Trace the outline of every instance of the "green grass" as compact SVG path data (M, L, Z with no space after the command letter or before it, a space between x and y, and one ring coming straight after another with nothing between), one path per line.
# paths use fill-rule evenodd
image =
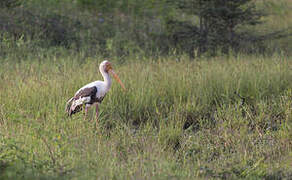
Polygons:
M206 59L190 62L184 56L179 63L173 57L153 59L144 57L135 59L114 57L112 61L117 72L128 90L124 92L115 81L111 90L100 107L99 127L95 124L94 108L90 110L89 120L84 122L82 112L68 119L64 111L66 101L84 84L101 78L98 67L102 59L87 58L89 55L80 50L80 54L63 48L42 48L20 38L15 42L7 38L1 45L0 70L0 179L208 179L290 179L292 174L292 58L284 56L285 53L268 57L241 56ZM264 0L255 2L259 8L271 15L263 18L264 23L251 30L264 35L282 29L291 32L292 17L290 0ZM271 49L279 49L289 53L291 48L291 37L270 41Z
M56 56L47 58L33 59L16 63L11 59L1 59L0 73L0 179L191 179L220 178L238 179L287 178L292 176L292 130L292 61L291 57L274 56L269 58L244 56L225 58L224 57L192 62L182 59L179 63L171 58L154 60L148 59L148 63L128 60L124 65L113 61L114 67L128 90L124 93L115 81L111 90L100 107L99 125L96 129L93 108L90 112L89 121L83 121L83 113L67 118L64 111L66 101L83 85L97 79L102 79L97 67L102 59L85 59L81 61L76 56Z

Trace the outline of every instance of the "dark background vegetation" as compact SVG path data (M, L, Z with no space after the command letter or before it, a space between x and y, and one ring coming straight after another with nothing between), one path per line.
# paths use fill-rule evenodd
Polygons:
M272 14L270 10L274 8L280 8L273 1L231 0L154 0L70 0L61 1L55 0L30 0L26 1L14 0L1 0L0 9L0 34L1 48L0 55L9 54L7 47L19 47L23 45L25 49L34 54L44 48L64 47L64 49L71 50L75 52L83 52L85 56L99 55L104 57L115 56L121 59L130 55L142 55L150 56L187 54L191 58L206 56L213 56L225 54L236 54L240 53L269 55L278 52L291 54L291 45L287 46L279 46L274 42L280 39L291 38L291 27L271 28L267 33L257 29L260 24L266 23L265 17Z

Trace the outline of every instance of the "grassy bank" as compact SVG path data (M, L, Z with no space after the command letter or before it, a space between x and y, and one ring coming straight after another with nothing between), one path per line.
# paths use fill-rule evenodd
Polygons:
M82 112L72 118L67 118L64 111L66 100L71 97L78 88L91 81L102 78L97 68L102 59L85 59L80 61L75 57L62 57L35 59L14 63L8 60L1 61L0 76L0 179L11 179L149 179L237 178L278 178L291 177L292 173L291 163L292 159L292 101L292 59L275 55L269 58L253 57L216 58L208 60L191 62L183 59L179 62L173 59L161 59L148 63L129 61L124 64L113 63L115 68L128 90L124 93L116 82L100 107L99 125L96 129L93 108L90 112L89 120L84 122Z

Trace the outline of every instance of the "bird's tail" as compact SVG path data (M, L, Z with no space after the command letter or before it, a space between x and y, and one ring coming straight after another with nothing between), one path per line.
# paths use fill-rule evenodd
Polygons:
M73 97L69 99L66 104L65 109L66 112L69 116L70 114L70 109L72 105L73 99L74 101Z

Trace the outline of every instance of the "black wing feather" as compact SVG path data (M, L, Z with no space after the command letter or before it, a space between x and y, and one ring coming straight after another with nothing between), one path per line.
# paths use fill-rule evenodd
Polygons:
M96 99L97 88L94 85L93 87L85 88L81 90L73 97L73 101L76 100L77 100L84 97L90 97L91 100L90 101L89 104L92 104L92 102L90 102ZM70 117L73 113L74 114L81 111L83 107L82 108L82 104L80 105L79 105L73 108L70 108L70 110L68 114Z

